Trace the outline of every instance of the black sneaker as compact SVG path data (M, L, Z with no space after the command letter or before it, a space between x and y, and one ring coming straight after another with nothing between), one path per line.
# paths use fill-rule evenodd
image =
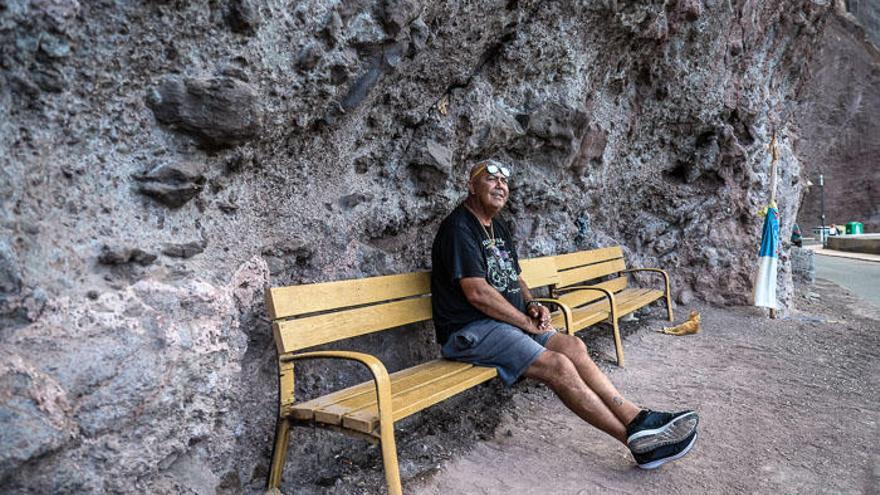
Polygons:
M664 446L678 443L691 435L696 429L698 422L698 416L696 412L689 410L674 413L660 412L643 409L627 427L627 445L634 453L642 454Z
M633 452L634 458L640 468L648 470L658 468L664 464L684 457L691 449L695 443L698 433L695 429L690 435L680 442L670 445L663 446L645 453L640 454Z

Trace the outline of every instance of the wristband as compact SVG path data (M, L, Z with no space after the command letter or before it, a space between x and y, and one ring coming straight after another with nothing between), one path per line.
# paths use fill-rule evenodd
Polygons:
M543 307L543 305L539 302L535 300L531 300L526 303L526 307L527 309L533 304L538 306L539 307Z

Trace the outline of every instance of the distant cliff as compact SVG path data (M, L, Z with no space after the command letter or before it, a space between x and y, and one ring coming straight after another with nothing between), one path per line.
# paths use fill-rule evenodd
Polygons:
M850 1L853 12L847 13L841 8L828 24L819 43L819 47L807 69L808 81L798 96L799 104L796 118L799 138L793 147L804 168L803 176L816 185L806 190L798 215L799 225L806 234L811 228L820 224L821 195L818 178L819 174L824 174L826 224L843 224L850 221L864 222L866 231L880 233L880 121L877 117L880 110L880 2Z

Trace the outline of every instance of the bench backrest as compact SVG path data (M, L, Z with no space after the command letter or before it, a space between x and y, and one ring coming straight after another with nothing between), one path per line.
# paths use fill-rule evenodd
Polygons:
M519 263L522 270L520 275L530 289L534 289L542 287L555 285L559 283L559 278L556 264L554 256L547 256L545 257L535 258L520 260Z
M315 346L431 319L430 272L415 272L359 279L274 288L266 290L267 309L273 322L273 332L278 353L283 354Z
M626 288L628 281L627 277L617 277L601 283L594 283L595 279L614 274L625 269L622 248L615 246L555 256L555 263L558 270L559 283L555 285L555 289L562 289L575 285L593 285L604 288L613 292L618 292ZM576 307L605 297L598 291L579 291L557 295L558 298L570 306Z
M350 280L271 288L266 291L267 308L273 323L273 332L278 353L284 354L307 348L432 319L429 272L408 273ZM523 279L531 290L548 286L559 289L574 285L589 285L591 280L609 275L625 269L621 247L612 247L560 255L520 260ZM602 294L594 291L585 292L581 291L559 295L559 299L573 308L602 298ZM627 286L627 277L619 277L596 285L618 293Z

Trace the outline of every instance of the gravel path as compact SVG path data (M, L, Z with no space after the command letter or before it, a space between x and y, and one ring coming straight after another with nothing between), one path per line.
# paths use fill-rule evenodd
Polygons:
M664 324L658 311L638 324L629 323L625 343L628 367L624 370L608 365L612 379L624 394L641 404L661 409L692 407L701 413L700 437L689 457L650 473L637 469L625 447L574 417L543 385L519 384L510 407L491 438L476 443L470 451L445 463L433 477L409 480L404 490L416 494L680 493L880 493L880 426L880 311L833 284L821 280L798 300L799 311L787 319L770 321L756 308L679 307L676 314L681 321L690 309L698 309L703 315L703 332L694 336L674 337L652 332ZM586 340L603 366L612 361L613 347L608 331L594 331Z

